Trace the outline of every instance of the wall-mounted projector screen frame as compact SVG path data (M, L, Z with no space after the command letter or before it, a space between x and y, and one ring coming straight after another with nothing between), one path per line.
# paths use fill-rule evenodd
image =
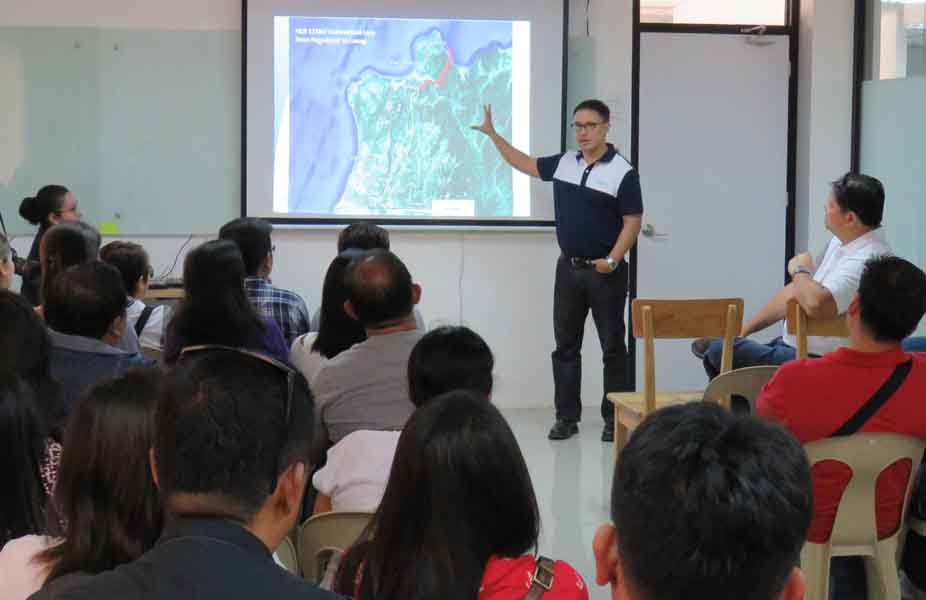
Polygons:
M359 21L439 21L454 24L510 23L513 32L518 24L530 23L529 148L520 148L535 156L566 150L568 109L566 102L568 18L568 0L474 0L465 4L452 0L397 0L386 4L375 0L359 0L346 5L342 0L242 0L241 215L263 217L277 224L300 226L336 226L351 222L372 221L386 225L445 228L502 228L549 227L553 226L552 185L523 176L520 184L512 173L512 189L527 191L529 214L524 213L524 194L510 194L511 215L472 214L471 204L456 216L454 198L442 202L449 207L447 214L414 214L416 209L372 212L320 211L287 205L281 209L279 156L281 120L288 136L290 125L280 114L309 123L305 110L289 110L290 96L281 104L279 89L294 90L292 99L300 98L299 91L287 80L281 85L279 73L291 72L289 68L280 69L279 31L297 32L286 36L286 43L292 43L301 31L309 39L316 30L320 34L312 43L331 42L334 28L312 30L313 21L323 25L344 18L345 27L335 33L345 36L335 41L340 44L361 43L362 35L376 36L355 25ZM462 161L501 160L482 134L475 134L483 143L481 158L460 153ZM351 118L355 154L345 160L350 163L362 159L358 149L356 116ZM352 187L342 184L338 207L346 203L347 189L363 189L363 181L356 183L351 176ZM482 105L477 95L465 98L474 104L473 125L478 123ZM310 176L299 181L303 199L313 187ZM291 160L287 154L286 164L304 165L295 154ZM315 175L316 181L328 186L337 175L324 180ZM453 57L452 46L447 44L448 66ZM467 168L478 175L481 162ZM472 52L466 67L476 67ZM312 168L329 172L330 166L317 165ZM517 107L512 106L508 121L514 129L512 115ZM310 30L296 29L299 24L308 24ZM426 88L428 79L414 84ZM438 73L433 83L441 82L442 74Z

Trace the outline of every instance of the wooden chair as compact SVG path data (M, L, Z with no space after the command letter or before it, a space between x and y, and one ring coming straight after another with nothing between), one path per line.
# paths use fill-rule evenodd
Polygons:
M644 340L644 375L643 392L621 393L611 393L606 396L615 406L615 456L625 444L631 432L651 413L661 407L701 399L703 391L685 392L657 392L655 378L655 339L676 339L710 337L723 337L723 350L721 364L721 374L729 371L732 366L734 337L741 331L744 303L743 298L670 300L666 299L638 299L632 303L633 335Z
M346 550L356 541L372 517L372 513L352 512L330 512L312 516L301 525L298 540L298 555L303 577L313 583L319 583L324 575L328 563L334 554Z
M848 330L845 315L839 315L835 317L822 319L814 319L808 316L796 300L792 299L787 304L787 330L788 334L795 336L797 345L796 358L808 358L808 337L813 336L840 337L848 337Z
M743 397L748 401L750 413L755 413L755 400L762 388L771 378L777 370L778 366L755 366L732 370L719 375L710 382L703 396L704 400L716 402L731 410L731 396L735 395Z
M835 556L864 556L866 565L867 597L890 600L901 600L898 569L900 555L908 528L906 515L913 482L926 445L924 440L888 433L858 433L850 436L824 439L804 445L812 465L825 460L834 460L850 466L852 476L840 500L830 539L824 543L806 542L801 552L801 566L807 581L807 600L828 600L830 559ZM900 526L897 532L884 539L878 539L875 504L875 491L877 478L886 468L901 459L909 459L912 464L904 498Z

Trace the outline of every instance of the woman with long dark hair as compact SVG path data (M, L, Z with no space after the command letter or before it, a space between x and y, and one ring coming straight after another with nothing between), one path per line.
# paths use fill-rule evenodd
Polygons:
M367 337L364 327L344 311L344 304L348 297L348 291L345 281L345 274L348 266L353 259L364 254L359 250L346 250L333 259L324 278L318 331L308 333L295 339L291 347L290 360L310 382L326 362L357 343L364 341Z
M0 321L3 325L0 329L0 371L15 373L29 385L35 396L35 402L45 426L56 440L60 441L67 412L58 385L51 376L50 367L51 342L45 325L28 301L20 295L3 289L0 293Z
M442 395L415 411L401 435L382 503L356 545L344 556L334 590L361 600L520 600L527 592L538 562L530 553L536 550L540 524L538 507L527 468L512 431L500 413L481 394L459 390ZM567 564L558 560L552 565L553 583L543 598L586 600L589 594L580 576Z
M19 212L21 216L31 224L39 227L29 253L27 267L23 271L23 280L21 292L34 306L40 303L39 290L41 275L41 270L38 265L39 261L39 245L42 238L48 229L59 222L68 221L79 221L81 217L74 195L65 187L60 185L47 185L40 189L35 196L24 198L20 205Z
M155 368L133 370L94 387L76 407L68 422L58 479L52 502L54 518L48 524L49 536L27 536L10 542L0 553L0 571L8 575L0 579L0 596L6 600L23 600L41 587L71 574L93 575L134 560L153 546L162 531L163 511L149 464L149 451L154 441L154 420L163 373Z
M185 296L168 328L165 341L163 357L166 364L175 363L184 347L205 344L214 344L258 350L287 361L289 352L280 329L274 320L261 316L248 300L244 287L245 269L241 253L236 243L225 240L215 240L204 243L189 253L184 262L184 282Z
M0 549L11 539L27 535L45 534L46 530L46 503L48 492L55 482L50 478L44 482L43 473L51 478L60 448L49 440L41 418L34 402L32 390L25 381L12 372L2 371L0 375L0 473L3 477L4 485L0 498ZM52 457L52 445L56 448Z

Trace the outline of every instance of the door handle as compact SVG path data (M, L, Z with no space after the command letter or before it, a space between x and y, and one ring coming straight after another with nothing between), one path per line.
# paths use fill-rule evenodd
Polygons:
M657 232L656 228L651 224L644 224L641 230L641 234L645 237L650 238L663 237L667 237L668 234L662 233Z

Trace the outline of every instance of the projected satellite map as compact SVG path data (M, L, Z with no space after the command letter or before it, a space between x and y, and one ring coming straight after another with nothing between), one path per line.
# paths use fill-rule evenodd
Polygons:
M482 121L482 104L492 103L496 127L501 134L511 139L513 86L517 83L516 68L528 70L529 52L529 29L516 30L529 24L509 21L462 21L407 19L361 19L288 17L289 85L281 90L277 73L277 149L283 139L289 148L287 197L288 213L404 216L409 217L509 217L513 215L512 172L487 137L469 128ZM523 58L514 50L519 41L525 49Z

